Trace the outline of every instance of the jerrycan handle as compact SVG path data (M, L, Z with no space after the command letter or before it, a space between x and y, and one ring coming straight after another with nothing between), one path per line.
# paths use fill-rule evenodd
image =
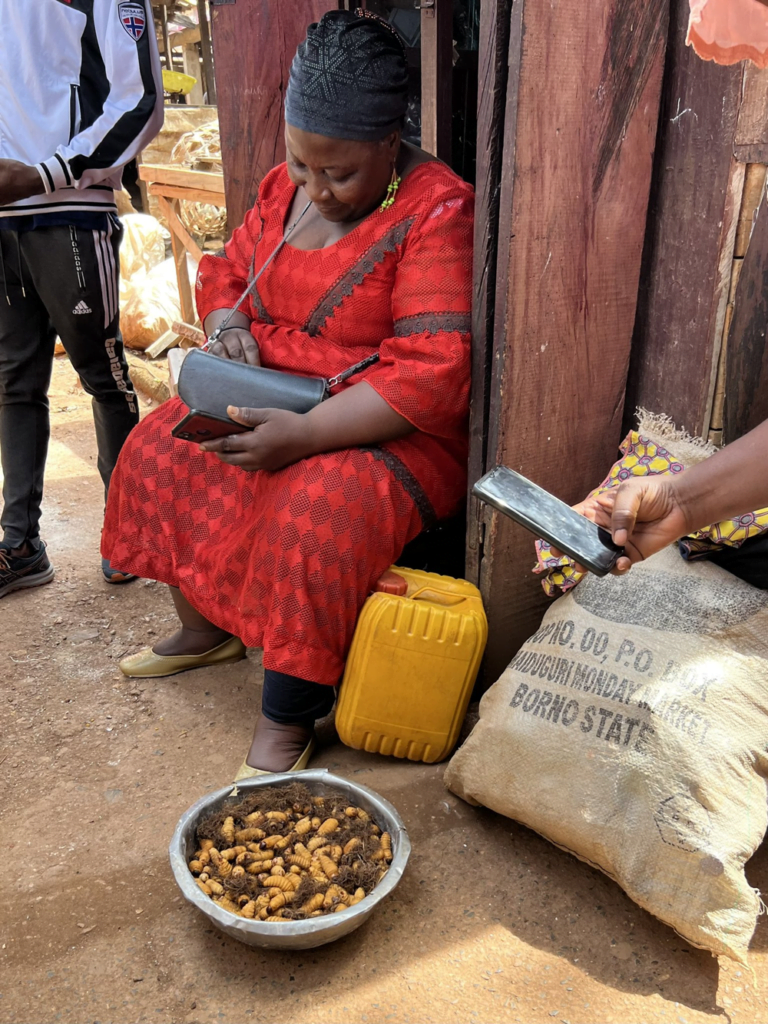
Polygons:
M427 599L427 597L435 603L449 607L458 605L467 599L463 596L449 593L426 586L414 592L410 597L411 600Z
M373 593L383 593L395 596L406 596L408 588L407 580L397 573L387 569L376 583L373 589ZM415 591L409 598L413 600L430 599L435 603L450 607L458 605L466 600L464 596L448 593L428 586L424 586Z

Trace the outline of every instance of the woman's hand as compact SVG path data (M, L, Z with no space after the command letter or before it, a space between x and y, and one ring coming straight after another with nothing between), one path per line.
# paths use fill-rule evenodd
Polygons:
M341 449L373 445L406 436L414 431L413 426L391 408L381 396L365 382L361 382L322 402L304 415L275 409L253 409L228 407L228 415L237 422L252 428L252 432L234 435L201 444L201 450L215 453L221 460L249 471L279 469L312 455Z
M240 409L229 406L227 412L234 421L252 428L249 432L231 435L204 443L200 447L202 451L215 453L221 461L250 472L261 470L274 471L296 462L312 453L311 437L312 431L306 416L288 411L272 409Z
M207 350L213 355L251 365L260 366L259 348L248 328L232 327L224 330L216 342Z

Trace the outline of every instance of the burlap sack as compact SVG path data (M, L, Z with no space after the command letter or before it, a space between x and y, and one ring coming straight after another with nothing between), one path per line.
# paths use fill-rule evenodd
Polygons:
M748 885L743 867L763 838L767 825L768 725L768 595L709 563L686 563L672 547L632 569L626 577L588 578L552 605L540 627L481 701L479 723L447 767L446 783L457 795L516 819L615 879L637 903L670 925L693 944L744 961L760 907L759 894Z

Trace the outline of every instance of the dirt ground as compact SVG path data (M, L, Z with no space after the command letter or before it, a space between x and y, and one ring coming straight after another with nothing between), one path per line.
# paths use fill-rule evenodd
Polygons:
M241 664L137 684L119 675L117 661L168 631L173 613L163 586L145 581L112 588L101 580L98 557L101 499L89 405L65 360L57 360L52 397L53 440L48 467L44 533L58 574L52 585L2 600L0 658L3 673L0 831L6 856L0 878L0 1021L7 1022L238 1024L242 1022L420 1022L465 1022L705 1024L718 1018L736 1024L768 1021L768 921L761 919L753 944L752 964L762 984L757 993L749 972L693 948L631 902L613 882L510 820L464 805L442 787L443 766L414 765L349 751L331 737L312 763L360 780L392 801L402 814L414 845L409 869L395 894L359 932L331 946L302 953L273 953L251 949L215 931L179 894L170 871L166 848L179 816L199 796L228 782L245 754L259 701L260 671L257 651ZM761 848L748 867L751 884L768 890L768 850Z

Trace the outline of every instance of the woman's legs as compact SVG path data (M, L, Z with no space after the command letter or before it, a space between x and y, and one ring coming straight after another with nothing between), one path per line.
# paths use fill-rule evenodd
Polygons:
M335 687L316 683L269 669L264 672L264 682L262 700L262 712L257 721L251 746L245 762L250 766L271 771L286 771L294 765L311 738L315 721L331 712L335 699Z
M157 643L153 648L154 653L164 656L197 655L205 653L220 645L230 638L231 634L213 625L187 601L178 588L168 586L182 627L171 636Z

